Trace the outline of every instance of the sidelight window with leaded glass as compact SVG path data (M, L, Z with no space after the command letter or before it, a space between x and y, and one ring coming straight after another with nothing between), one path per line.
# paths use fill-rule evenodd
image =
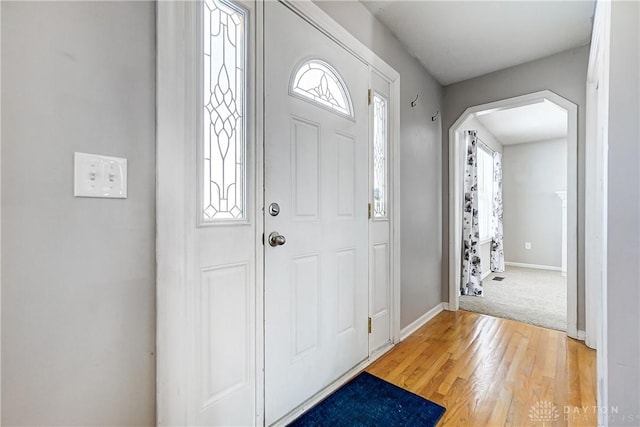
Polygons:
M202 88L203 102L202 175L203 185L201 215L204 222L222 220L244 220L246 216L246 154L247 134L246 130L247 44L247 13L243 8L232 2L220 0L204 0L202 4L203 20L203 58Z
M388 108L387 99L379 94L374 92L373 99L373 217L378 219L387 218L387 166L388 140L389 136L388 131Z

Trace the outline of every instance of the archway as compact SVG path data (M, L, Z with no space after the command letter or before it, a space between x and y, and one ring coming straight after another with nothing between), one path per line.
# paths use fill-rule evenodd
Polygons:
M449 310L459 310L459 298L462 246L462 196L463 169L460 160L464 147L464 140L461 127L468 117L479 112L496 111L530 105L546 101L552 102L567 112L567 330L567 335L573 338L585 338L578 336L577 321L578 306L577 301L577 144L577 105L566 99L548 90L542 91L467 108L449 129L449 204L450 219L449 224Z

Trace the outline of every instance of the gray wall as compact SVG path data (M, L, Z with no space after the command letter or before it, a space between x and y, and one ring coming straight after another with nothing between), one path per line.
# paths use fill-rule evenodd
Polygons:
M448 255L449 202L448 197L449 186L448 153L448 132L453 123L469 107L544 90L550 90L578 105L578 278L578 330L584 330L584 201L585 118L586 77L589 47L584 46L514 67L509 68L445 87L443 93L443 153L442 187L443 195L442 207L443 252ZM444 275L441 286L443 299L448 301L448 278ZM448 257L443 257L443 271L448 272Z
M148 2L3 2L1 27L2 79L2 402L2 425L119 425L153 425L155 421L155 117L155 5ZM73 151L119 156L129 158L128 200L73 198Z
M504 146L503 157L503 203L504 249L505 261L556 267L560 268L562 264L562 201L554 192L567 189L567 143L565 139ZM524 242L531 242L531 250L525 250Z
M441 302L441 262L442 258L441 203L441 121L431 122L431 115L441 109L441 87L426 71L416 59L411 57L391 32L370 13L359 1L319 1L315 3L394 68L401 75L401 210L402 244L401 327L407 325ZM419 94L418 106L411 108L409 104Z
M608 358L608 393L610 406L617 406L619 411L617 417L609 417L609 425L638 425L640 421L640 309L640 288L638 284L640 275L640 117L640 30L640 3L614 1L611 5L610 75L608 178L607 277L605 326L608 334L608 343L605 352Z

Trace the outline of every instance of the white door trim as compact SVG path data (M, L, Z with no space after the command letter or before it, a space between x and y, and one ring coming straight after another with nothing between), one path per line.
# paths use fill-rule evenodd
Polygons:
M185 140L186 129L184 88L176 85L185 80L187 10L185 2L161 2L157 4L156 111L156 272L156 366L157 425L187 425L187 338L185 333L187 325L186 299L187 295L187 243L186 210L179 208L172 212L171 206L186 207L185 186L186 151L181 145ZM175 179L164 173L175 169Z
M255 384L256 426L265 426L265 409L264 384L265 380L264 312L264 247L263 243L265 215L264 210L264 79L264 1L256 1L256 41L255 70L256 74L255 91L255 98L256 102L255 109L256 116L255 121L255 189L255 212L256 275L256 343L255 347L256 353L256 375Z
M462 187L462 165L456 161L461 155L464 142L459 129L468 116L474 113L485 110L510 108L537 103L543 100L548 100L557 104L566 110L568 119L567 138L567 196L568 200L567 217L567 256L568 260L567 273L567 334L573 338L578 338L577 319L577 105L566 99L548 90L536 92L467 108L463 113L453 124L449 130L449 209L450 213L449 230L449 309L454 311L459 309L459 296L461 261Z

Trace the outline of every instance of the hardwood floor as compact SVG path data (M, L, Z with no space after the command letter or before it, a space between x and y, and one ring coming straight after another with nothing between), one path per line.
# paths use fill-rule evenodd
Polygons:
M447 410L438 426L583 426L597 425L596 395L596 362L595 351L557 331L460 310L456 312L444 311L368 368L368 372L444 406Z

